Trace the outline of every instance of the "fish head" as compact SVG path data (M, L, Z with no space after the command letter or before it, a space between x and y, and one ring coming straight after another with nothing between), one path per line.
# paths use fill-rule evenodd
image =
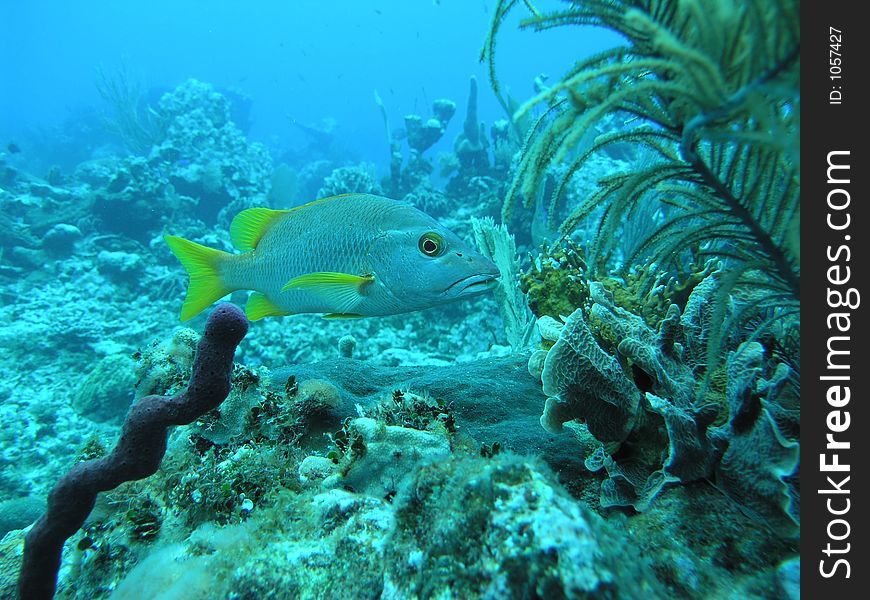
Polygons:
M493 262L468 245L454 233L420 211L413 209L416 214L399 226L389 231L377 242L381 247L380 255L386 258L375 275L398 303L409 310L417 310L484 293L497 285L498 269Z

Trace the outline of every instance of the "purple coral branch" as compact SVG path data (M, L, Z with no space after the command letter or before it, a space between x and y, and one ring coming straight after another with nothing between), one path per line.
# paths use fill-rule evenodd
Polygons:
M225 303L216 307L210 315L198 347L191 378L186 391L171 397L154 395L143 398L132 407L125 420L120 438L112 452L105 457L76 464L57 483L49 494L47 511L35 524L25 538L23 560L18 583L19 598L30 600L52 599L54 595L64 542L82 526L95 505L97 494L114 488L124 482L146 478L156 472L166 451L169 426L185 425L220 405L229 393L235 349L248 332L248 322L243 312L233 304Z

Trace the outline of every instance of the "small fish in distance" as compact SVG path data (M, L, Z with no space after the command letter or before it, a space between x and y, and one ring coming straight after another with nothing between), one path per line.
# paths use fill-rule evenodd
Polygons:
M253 290L244 309L250 320L302 313L325 313L326 318L349 318L392 315L420 310L486 292L496 285L499 272L496 265L428 215L406 203L370 194L347 194L321 199L287 210L252 208L242 211L233 220L229 229L233 244L242 254L225 253L175 236L163 236L191 278L179 318L185 322L222 297L236 290Z

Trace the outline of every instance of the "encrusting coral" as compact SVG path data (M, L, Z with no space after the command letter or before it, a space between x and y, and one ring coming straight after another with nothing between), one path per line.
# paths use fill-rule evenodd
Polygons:
M556 319L561 315L569 315L576 308L583 305L588 297L588 289L586 282L587 267L585 253L582 248L568 238L563 243L550 248L544 244L537 256L532 259L529 266L520 276L520 288L527 296L529 307L537 317L548 316Z

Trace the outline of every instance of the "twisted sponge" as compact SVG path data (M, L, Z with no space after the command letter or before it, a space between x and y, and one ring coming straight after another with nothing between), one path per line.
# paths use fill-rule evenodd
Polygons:
M235 349L248 331L248 322L243 312L232 304L225 303L216 307L208 318L204 333L199 343L190 381L185 391L172 397L154 395L143 398L132 407L124 422L120 438L112 452L105 457L75 464L49 493L47 510L26 536L18 589L19 598L29 600L50 599L54 595L64 542L80 528L94 507L97 494L114 488L124 482L146 478L157 471L167 448L168 426L189 424L201 415L219 406L229 393Z

